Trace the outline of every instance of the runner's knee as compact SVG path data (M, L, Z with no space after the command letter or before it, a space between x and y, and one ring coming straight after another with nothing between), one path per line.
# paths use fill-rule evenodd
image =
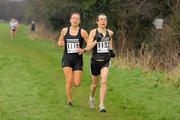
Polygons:
M101 85L106 85L107 83L107 81L103 80L101 81Z
M73 84L72 80L67 80L66 82L66 86L71 86L72 82Z
M76 87L80 86L80 80L74 80L74 84Z
M97 88L97 82L93 82L92 85L93 88Z

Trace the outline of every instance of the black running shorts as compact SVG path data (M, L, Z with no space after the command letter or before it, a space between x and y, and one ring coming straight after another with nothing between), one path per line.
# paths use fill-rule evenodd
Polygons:
M11 29L12 31L16 31L16 29Z
M109 61L96 61L93 59L91 59L91 74L95 76L100 75L100 73L101 69L105 67L109 67L110 63L109 62L111 61L107 60Z
M82 56L76 55L64 55L62 59L62 67L70 67L74 70L81 70L82 72L83 68L83 61Z

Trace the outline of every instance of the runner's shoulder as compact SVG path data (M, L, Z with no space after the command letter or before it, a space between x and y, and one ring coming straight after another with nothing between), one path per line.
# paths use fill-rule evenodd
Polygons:
M86 33L87 35L87 31L85 29L81 28L81 33L84 33L82 34Z
M113 31L109 29L106 30L108 31L110 35L113 35Z
M97 29L92 29L91 31L90 29L90 34L95 34Z
M61 33L65 35L67 33L68 27L64 27L66 28L62 28Z

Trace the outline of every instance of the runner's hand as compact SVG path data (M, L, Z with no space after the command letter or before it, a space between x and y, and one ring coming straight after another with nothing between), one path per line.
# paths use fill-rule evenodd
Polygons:
M77 48L79 56L80 55L82 54L86 51L84 49L78 48Z

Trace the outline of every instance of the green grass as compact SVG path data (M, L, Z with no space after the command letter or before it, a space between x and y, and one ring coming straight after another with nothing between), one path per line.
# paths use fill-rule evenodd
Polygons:
M158 72L144 72L140 69L137 68L133 69L123 69L112 66L109 74L108 85L108 91L105 103L108 111L107 113L102 113L98 112L98 104L96 104L96 109L93 111L89 109L88 99L89 97L89 88L91 81L89 71L89 61L90 57L86 54L84 57L84 70L82 83L80 87L73 90L74 107L69 107L66 105L65 86L65 81L60 63L63 49L58 47L54 42L46 40L32 40L27 37L29 27L21 25L17 35L15 39L11 40L9 34L9 29L7 24L0 24L0 120L180 120L180 89L163 83L165 74ZM98 103L99 88L96 95L96 103Z

